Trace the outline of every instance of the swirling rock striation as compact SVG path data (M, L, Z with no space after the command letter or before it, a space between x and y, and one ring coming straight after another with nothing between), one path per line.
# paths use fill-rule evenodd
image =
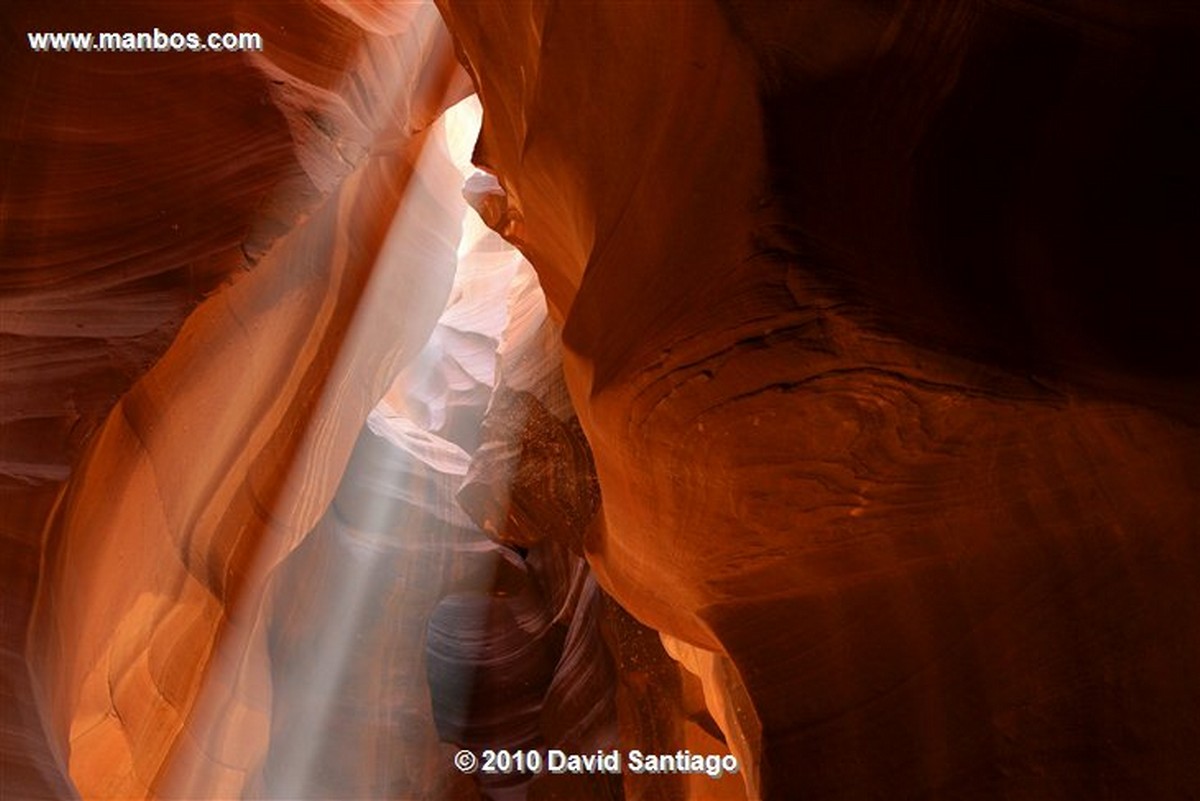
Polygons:
M563 334L567 384L594 455L604 503L584 542L600 584L698 672L711 714L747 765L747 789L767 797L1170 797L1197 793L1200 775L1188 753L1200 702L1191 679L1200 663L1197 527L1200 511L1195 248L1197 216L1195 151L1198 19L1194 8L1137 4L955 3L478 3L439 0L485 109L477 158L505 193L492 222L531 258Z
M5 249L13 254L2 318L21 343L5 342L6 382L5 459L18 439L15 500L23 510L11 538L24 552L12 567L42 571L29 638L29 667L38 692L19 689L27 680L15 659L4 687L41 705L15 732L6 719L6 762L36 766L50 781L4 789L30 798L68 792L64 772L86 797L237 796L261 752L269 726L258 661L238 656L253 652L263 578L322 517L365 418L401 366L424 344L450 291L464 206L457 196L461 178L429 123L464 92L434 8L375 9L313 2L250 8L235 4L129 4L102 16L61 5L25 14L19 24L37 29L261 29L270 43L261 58L188 54L36 55L41 82L22 84L5 121L6 161L22 165L5 179ZM24 639L28 599L7 597L17 619L7 642ZM304 117L322 119L319 136L295 127ZM50 503L69 471L70 482L47 525ZM270 39L285 17L294 35ZM388 296L404 298L405 314L397 316ZM35 756L40 739L50 757Z

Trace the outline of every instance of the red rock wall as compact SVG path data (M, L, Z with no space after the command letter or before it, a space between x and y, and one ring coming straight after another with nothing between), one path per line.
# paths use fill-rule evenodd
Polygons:
M698 668L729 743L748 743L751 789L769 797L1167 797L1197 792L1200 776L1190 757L1200 699L1196 693L1200 488L1196 380L1195 194L1196 160L1196 14L1131 4L851 3L475 3L439 2L485 107L478 160L496 173L507 195L505 234L529 256L564 327L567 382L596 461L604 504L586 546L602 586L638 618L688 647L675 650Z
M21 701L6 720L5 793L29 798L69 794L65 773L85 797L135 797L160 792L216 797L237 794L265 739L264 709L241 690L258 679L209 656L237 664L255 625L263 577L314 524L329 501L363 421L400 366L423 346L449 293L461 220L458 173L439 142L426 150L426 128L464 89L434 8L343 8L313 3L281 6L128 6L99 17L80 8L56 7L15 20L23 29L261 30L274 41L263 56L19 54L18 60L41 79L22 82L6 109L6 163L20 165L5 179L5 252L15 258L5 289L5 451L12 491L5 493L13 578L6 596L6 647L20 654L45 527L41 582L29 634L28 673L18 658L6 660L5 689ZM233 696L225 707L192 709L206 681ZM72 478L50 516L49 500ZM390 295L408 303L399 316Z
M188 312L206 295L244 269L243 242L254 218L263 223L257 241L292 222L295 208L257 210L268 190L297 172L286 125L275 106L261 102L267 85L239 59L149 55L83 57L32 53L25 45L26 30L70 30L110 24L134 29L228 27L234 17L230 4L206 4L201 13L183 3L146 4L103 10L80 3L7 3L0 11L6 44L0 57L0 145L3 192L0 196L0 236L4 269L0 275L0 517L4 594L0 704L4 722L0 746L7 791L17 797L53 797L70 792L60 778L61 765L45 743L24 664L25 635L39 570L43 523L86 442L123 392L163 353Z
M276 796L614 798L1164 798L1196 795L1200 592L1200 452L1195 253L1200 19L1192 8L1123 2L509 2L306 2L5 5L3 32L22 45L25 29L252 29L269 38L263 56L63 56L5 47L1 87L0 550L4 587L0 656L0 796L93 798ZM469 779L451 768L456 747L559 745L585 750L611 747L737 753L744 772L724 780L626 775L619 781ZM469 88L452 60L451 37L484 105L476 160L496 177L472 177L464 192L484 220L530 257L552 317L494 242L475 242L476 273L461 275L462 173L433 119Z

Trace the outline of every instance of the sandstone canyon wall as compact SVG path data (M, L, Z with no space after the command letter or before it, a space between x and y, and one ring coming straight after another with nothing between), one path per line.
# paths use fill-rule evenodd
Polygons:
M508 192L508 235L531 259L563 328L567 382L595 457L604 504L585 546L603 587L700 671L714 716L753 767L750 790L771 797L1131 798L1185 796L1196 792L1195 746L1200 479L1197 421L1196 223L1197 13L1138 4L926 2L515 3L502 6L444 0L440 4L481 96L485 118L477 155Z
M954 0L686 0L682 2L225 0L5 6L0 98L0 480L4 614L0 638L0 798L985 799L1185 798L1200 794L1200 630L1200 280L1197 273L1200 13L1185 4ZM491 776L455 771L454 752L488 748L733 753L737 775ZM261 54L65 54L24 50L25 30L261 30Z

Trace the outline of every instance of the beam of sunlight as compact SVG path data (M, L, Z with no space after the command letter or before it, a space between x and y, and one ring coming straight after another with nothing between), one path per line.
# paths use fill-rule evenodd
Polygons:
M238 729L248 718L278 715L280 701L297 702L297 698L271 700L271 684L278 676L263 676L269 656L266 588L276 580L281 559L286 561L306 534L289 529L291 520L320 516L301 507L312 504L310 465L293 463L269 512L272 521L246 573L245 590L227 609L222 635L203 673L201 690L156 788L159 796L183 798L229 794L264 793L279 797L303 797L314 793L323 754L329 751L337 689L360 649L358 625L373 612L371 561L353 559L341 567L335 592L323 592L326 619L334 621L301 669L308 683L301 703L306 713L298 735L270 743L271 776L245 774L246 754L227 755L218 749L263 747ZM470 171L470 151L478 134L480 113L477 101L461 103L415 137L422 143L404 193L329 375L355 375L380 371L360 364L365 342L378 338L377 322L390 318L407 327L407 318L436 317L438 312L413 307L422 302L417 290L388 277L390 263L421 259L421 244L442 235L429 227L429 216L455 222L457 241L468 250L480 240L479 226L472 222L463 233L463 221L473 216L461 195L461 187ZM343 393L371 391L331 380L323 384L312 419L322 421L337 415ZM356 516L375 521L370 527L381 531L390 508L381 501L378 508L356 508ZM412 76L395 75L395 85L384 88L400 103L412 90ZM298 452L323 447L312 439L329 427L311 425L301 432ZM345 206L371 202L371 195L356 197L353 192L333 193L327 202ZM346 185L369 180L363 171L380 168L380 162L368 159L344 179ZM335 256L358 247L351 231L336 231ZM401 360L412 359L413 353L400 353ZM436 10L427 8L437 26Z
M334 500L312 533L278 565L257 560L248 582L258 601L238 604L226 625L241 634L223 639L206 672L204 686L184 735L203 753L203 742L225 742L219 731L234 724L231 709L250 698L270 711L270 737L261 768L242 777L240 795L291 799L415 792L437 766L450 764L433 724L424 664L424 627L433 608L447 592L488 593L502 551L469 521L453 498L466 472L483 413L496 378L497 347L509 318L509 295L514 284L536 289L536 280L518 252L487 228L461 197L461 188L475 171L469 160L482 121L479 103L473 95L452 107L432 126L414 172L414 180L395 218L378 262L407 257L395 249L420 240L425 219L411 212L423 192L439 214L450 214L461 223L454 285L440 320L422 350L410 359L369 417ZM406 313L406 302L372 277L338 359L355 360L358 341L373 334L364 328L382 306ZM180 760L160 788L161 797L191 797L212 793L213 780ZM347 704L387 711L390 704L423 713L423 719L382 720L376 736L363 725L347 736ZM373 775L350 775L368 763L344 765L348 736L379 753ZM294 468L279 502L284 505L304 491L305 477ZM431 193L422 181L453 174L453 203L442 187ZM383 673L382 685L362 688L364 663ZM428 160L448 157L455 171L427 169ZM336 398L321 398L324 413L336 413ZM264 662L272 672L263 691ZM378 492L355 490L359 484L379 488Z

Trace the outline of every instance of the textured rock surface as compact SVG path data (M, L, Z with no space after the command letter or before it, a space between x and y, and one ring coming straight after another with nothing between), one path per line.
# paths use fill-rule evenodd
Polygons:
M0 281L0 554L4 586L0 681L1 749L7 791L18 797L56 796L70 791L58 778L62 768L43 739L24 665L24 641L40 559L42 526L85 442L119 397L166 348L186 315L203 297L246 266L241 247L252 218L262 219L261 239L293 222L296 206L258 210L267 190L297 173L283 116L262 98L268 85L240 59L149 55L74 57L33 53L23 46L26 29L69 30L109 24L137 29L227 25L233 9L213 2L198 13L182 2L103 9L71 2L39 5L9 3L0 12L6 44L0 57L0 164L3 186L0 207L3 268Z
M242 9L237 24L270 31L281 14L296 34L262 56L228 65L255 89L247 102L264 106L280 139L278 176L263 176L254 204L231 222L228 269L189 296L172 250L150 264L175 307L142 296L144 312L166 319L159 340L137 330L126 340L101 339L95 351L116 358L124 347L147 351L105 403L95 399L74 434L84 453L48 436L3 451L16 483L46 496L40 507L23 502L13 539L24 555L8 564L5 621L11 653L6 672L4 797L175 798L478 798L482 789L512 797L620 798L621 778L480 782L452 768L456 747L557 746L586 750L615 745L618 736L613 661L599 629L604 601L581 555L581 533L597 506L595 474L562 380L560 342L531 269L513 249L472 217L461 195L475 132L462 105L435 123L434 117L467 89L434 6L293 5ZM21 326L50 294L74 306L48 310L38 320L64 326L64 315L93 322L122 291L99 254L84 250L78 269L29 271L28 287L5 296L5 321ZM20 336L45 339L38 354L6 348L5 390L18 399L41 391L34 378L88 390L103 382L78 342L27 326ZM455 500L480 443L512 460L483 459L494 513L507 518L509 499L519 500L521 525L554 534L553 542L520 555L489 540ZM145 160L193 172L216 158L207 148L182 147ZM33 118L13 138L52 139L66 123ZM5 208L13 230L59 222L20 207ZM85 104L70 110L105 131L116 124ZM29 243L30 259L62 259L48 239ZM40 557L43 570L26 653L22 650ZM47 187L19 174L11 183L40 199ZM133 223L117 219L112 237L138 235ZM219 205L221 199L200 194L174 202ZM524 478L512 493L501 487L511 469ZM134 71L107 91L133 91ZM46 352L62 359L62 369L46 374ZM77 187L80 205L96 195L91 187ZM53 157L32 152L31 163L45 167ZM500 414L515 394L526 404ZM507 383L493 399L502 364ZM682 714L669 706L656 719Z
M269 40L263 56L0 54L0 243L0 576L0 797L730 799L747 797L1154 798L1198 795L1200 613L1200 323L1195 253L1200 19L1187 4L886 1L430 2L6 3L3 34L21 44L24 29L251 29ZM457 747L524 746L738 754L746 769L736 777L463 777L451 765ZM467 92L438 9L481 96L485 121L474 176L440 111ZM483 221L528 254L537 276L467 213L459 189Z
M210 796L234 795L266 732L265 711L242 697L238 668L208 657L220 641L229 664L253 630L262 577L316 521L327 504L364 418L401 364L422 348L449 291L462 215L458 173L423 130L463 90L433 7L375 8L295 3L253 9L220 4L128 5L102 17L70 3L24 15L16 24L33 29L258 29L279 34L261 59L168 55L83 56L16 54L13 66L40 76L38 82L7 83L5 175L5 377L6 547L20 555L5 562L5 647L20 653L48 505L88 436L88 449L48 530L37 613L30 635L30 668L42 691L40 720L19 659L5 659L5 702L5 794L29 798L68 793L64 771L88 797L133 797L158 787ZM234 703L197 712L193 707L203 682L227 686ZM391 291L405 300L403 315L383 300ZM211 293L177 334L183 315ZM112 414L108 408L140 376Z
M599 496L590 452L575 417L564 423L552 415L535 396L501 387L494 397L481 432L483 441L458 496L459 503L481 529L493 534L498 542L526 549L549 537L581 555L583 534L598 508Z
M1188 6L1169 13L1139 4L957 3L477 3L439 2L481 94L485 121L477 158L500 179L508 205L492 222L530 256L565 333L568 384L596 459L604 505L587 550L604 587L640 619L663 632L703 680L713 717L752 750L751 786L772 797L1150 797L1195 794L1200 778L1190 754L1200 702L1192 676L1200 663L1197 632L1200 505L1195 248L1197 18Z

